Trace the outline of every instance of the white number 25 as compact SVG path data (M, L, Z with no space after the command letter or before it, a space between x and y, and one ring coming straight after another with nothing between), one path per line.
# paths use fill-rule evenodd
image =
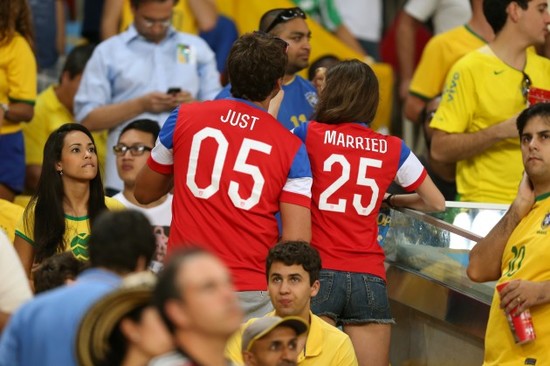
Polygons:
M325 160L323 168L324 172L331 172L333 164L339 164L342 168L341 176L336 180L320 194L319 205L319 210L338 212L346 212L347 199L343 198L338 198L336 203L329 203L328 199L346 183L350 179L351 169L350 164L343 154L333 154ZM376 204L379 194L379 188L375 180L371 178L367 178L367 170L369 166L378 168L382 167L382 160L366 158L360 158L359 166L356 183L358 185L369 187L372 191L372 195L369 203L366 207L361 204L362 196L358 194L353 194L353 206L358 214L364 216L368 216L373 210Z

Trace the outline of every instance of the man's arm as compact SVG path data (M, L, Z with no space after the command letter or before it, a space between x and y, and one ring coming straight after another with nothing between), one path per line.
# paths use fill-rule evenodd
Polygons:
M123 102L114 104L110 104L98 107L93 110L80 122L91 131L103 130L115 127L124 121L129 120L143 113L147 112L156 114L173 110L188 97L186 93L180 93L173 95L161 92L152 92L145 95Z
M446 163L452 163L471 158L482 153L499 141L510 138L518 138L519 136L516 126L516 116L514 116L500 123L479 131L470 133L449 133L438 129L434 129L431 146L431 155L435 160Z
M56 12L56 48L59 55L65 55L65 14L64 9L65 1L61 0L56 0L55 4Z
M200 32L207 32L212 30L216 25L218 18L218 12L216 6L215 1L211 0L187 0L189 7L195 18L197 26Z
M412 78L414 70L414 62L416 42L416 30L421 24L420 22L404 11L402 11L399 15L396 38L396 47L398 59L400 80L399 93L400 98L403 99L407 96L410 82Z
M518 194L507 212L504 216L491 231L472 248L469 255L469 264L467 270L467 275L472 281L479 282L484 282L498 279L501 275L501 262L504 249L510 236L523 217L527 215L534 203L535 197L533 189L525 172L518 190Z
M9 110L3 115L3 119L13 122L27 122L33 119L34 113L34 107L32 104L21 102L10 102L8 106Z
M100 27L101 39L104 40L108 38L117 34L119 29L120 19L122 14L123 4L123 0L105 0L102 14Z
M444 197L427 174L424 180L416 190L416 193L412 194L401 194L392 196L390 204L397 207L406 207L427 212L440 212L445 210L445 201Z
M407 119L413 123L418 124L420 115L422 111L426 105L426 101L415 95L409 93L406 97L405 102L404 110L404 114Z
M141 170L136 179L134 194L136 200L142 204L148 204L155 201L170 192L172 185L172 174L161 174L151 169L147 163Z
M280 209L282 225L282 241L297 241L295 240L310 242L311 240L311 214L309 208L299 205L282 202L280 204Z
M334 34L339 38L341 42L361 55L366 55L365 51L355 37L349 30L347 26L342 24L335 29Z

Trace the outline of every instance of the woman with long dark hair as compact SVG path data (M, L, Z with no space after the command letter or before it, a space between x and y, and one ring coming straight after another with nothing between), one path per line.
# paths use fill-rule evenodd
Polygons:
M1 0L0 5L0 144L0 197L9 201L13 201L14 197L23 190L25 175L25 166L24 143L20 123L30 121L33 117L37 88L37 68L35 56L32 50L33 44L33 37L29 7L26 0Z
M119 202L104 195L93 136L84 126L71 122L60 127L49 136L44 148L44 158L41 173L36 192L32 197L16 230L15 248L29 276L33 262L39 263L56 253L70 250L77 259L88 260L87 243L91 227L96 217L105 209L124 209Z
M351 339L360 365L388 365L391 325L393 321L389 307L385 281L384 252L378 242L377 216L382 202L390 206L408 207L429 211L443 210L445 206L444 199L427 174L423 166L401 139L376 133L369 126L375 116L379 101L378 82L372 69L364 63L355 60L345 61L333 66L327 71L325 84L321 91L313 120L296 128L293 132L304 141L309 157L313 176L312 195L312 245L319 250L324 268L320 273L321 291L312 299L312 311L332 324L340 324ZM393 180L407 191L416 193L393 195L386 192Z

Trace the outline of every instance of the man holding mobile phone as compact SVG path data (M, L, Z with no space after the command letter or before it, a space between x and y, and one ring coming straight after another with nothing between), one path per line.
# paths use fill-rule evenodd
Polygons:
M75 100L75 115L77 120L93 131L98 130L109 129L108 146L114 146L121 131L129 122L138 119L151 119L157 121L162 126L171 111L179 105L197 100L209 100L214 98L221 89L214 53L200 37L176 31L171 25L172 14L175 0L130 0L135 22L126 31L103 42L96 48L84 72ZM116 156L109 150L106 157L105 184L107 194L112 195L120 191L124 186L116 171Z

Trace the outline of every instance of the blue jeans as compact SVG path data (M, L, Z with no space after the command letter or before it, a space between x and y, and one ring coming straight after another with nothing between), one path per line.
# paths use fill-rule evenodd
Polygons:
M320 292L312 299L311 306L312 312L319 316L326 316L334 320L338 325L376 323L381 324L394 324L389 305L385 282L382 278L368 274L362 273L345 272L330 270L321 270L320 275Z

